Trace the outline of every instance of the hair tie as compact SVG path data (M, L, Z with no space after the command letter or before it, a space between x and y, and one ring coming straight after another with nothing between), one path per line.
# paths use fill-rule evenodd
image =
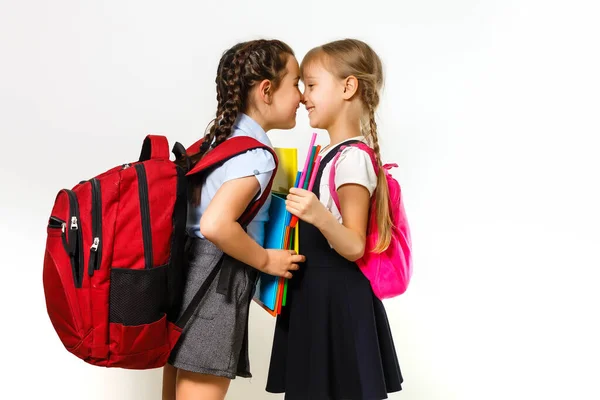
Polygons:
M205 139L202 144L200 148L200 150L203 154L204 153L209 149L210 145L210 143Z

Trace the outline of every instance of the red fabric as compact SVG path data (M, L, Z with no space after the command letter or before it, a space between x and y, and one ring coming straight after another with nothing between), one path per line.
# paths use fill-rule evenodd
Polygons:
M101 190L102 250L101 262L90 278L88 272L93 235L92 230L92 186L90 182L79 183L72 189L77 199L80 217L78 222L83 258L83 277L81 287L75 287L71 261L63 244L62 229L48 227L48 235L44 260L43 279L47 309L51 321L61 341L71 353L91 364L136 369L155 368L164 364L182 330L171 321L167 321L166 315L154 323L136 326L126 326L109 322L110 300L110 277L112 268L144 270L145 265L138 177L135 167L135 163L115 167L97 176ZM173 220L177 191L177 172L175 164L168 160L168 141L153 137L152 142L152 159L143 163L146 172L152 237L153 268L170 263L173 231ZM66 222L68 231L72 212L67 191L60 191L50 216Z
M203 139L200 139L187 148L186 151L187 155L190 156L195 154L199 152L201 146L204 141Z
M95 328L93 331L93 339L91 353L91 357L100 361L105 360L108 356L108 331L110 275L110 270L113 263L113 255L106 249L113 249L115 244L115 225L119 204L120 174L114 173L110 175L102 175L98 178L100 182L102 205L102 221L103 254L98 270L94 272L92 289L92 306L93 324ZM119 171L122 167L119 167L112 172Z
M69 264L69 259L63 249L60 229L56 233L52 228L48 228L48 236L44 261L43 278L46 298L52 298L52 306L47 308L51 321L59 337L69 351L79 345L84 335L77 299L74 286L69 274L66 274L57 267L60 265L65 265Z
M227 160L234 156L253 149L264 148L270 151L270 148L252 137L244 136L239 136L228 139L205 154L202 158L187 174L189 176L203 171L217 164ZM196 142L191 148L199 147L202 142ZM192 154L189 148L188 150L188 154Z
M150 159L157 159L168 160L170 155L169 150L169 146L167 138L163 136L157 135L148 135L146 139L150 141L151 145L151 152Z
M135 168L132 166L120 172L119 192L117 216L114 234L115 241L113 251L113 258L110 267L115 268L144 269L145 265L142 226L140 200L139 195L138 176Z
M152 228L153 266L161 266L168 263L170 254L171 236L173 231L172 222L172 217L176 199L177 173L171 162L167 160L158 160L145 163L146 172L149 183L149 194L150 212ZM174 190L165 190L165 188L171 188Z
M181 334L181 329L167 320L165 315L159 320L151 324L136 326L123 326L122 324L110 323L110 357L107 367L119 367L131 369L147 369L160 367L164 366L172 349Z
M76 287L71 260L64 243L62 228L49 225L43 272L43 279L48 315L61 341L71 353L93 365L138 369L154 368L163 366L181 333L181 328L167 318L165 306L175 294L169 284L172 276L177 276L179 265L171 264L174 229L173 218L176 208L178 177L176 164L168 160L168 144L165 138L151 137L152 159L141 162L146 172L152 243L152 269L146 269L142 228L142 212L139 189L139 177L136 168L139 162L118 166L97 176L100 188L101 208L101 259L90 277L89 272L91 249L94 240L92 211L93 198L92 185L88 180L72 188L78 204L79 214L77 234L83 256L83 265L77 260L77 266L82 273L81 287ZM156 321L141 325L110 322L111 307L117 314L133 302L146 300L134 296L128 297L130 284L135 284L130 293L142 293L147 298L156 295L164 296L152 307L163 307L149 312L148 316L163 315ZM277 159L273 150L252 138L232 138L208 153L195 169L196 173L253 148L266 148ZM71 218L74 214L67 192L63 190L58 195L51 213L54 225L58 220L66 222L66 233L69 233ZM135 270L134 274L126 273L120 277L135 276L132 281L112 286L122 292L111 300L111 272L113 268ZM269 194L270 187L259 201L254 202L244 214L244 219L253 217ZM148 293L146 287L170 288L164 293ZM153 269L164 265L165 274ZM167 157L154 157L166 151ZM115 305L115 298L124 303Z
M278 164L278 159L273 149L266 145L251 137L245 136L239 136L228 139L207 153L202 158L187 174L188 176L204 172L206 170L235 156L250 150L261 148L267 150L273 155L276 166L275 171L277 170ZM245 225L251 221L265 202L270 193L270 188L276 173L273 173L268 186L269 190L265 190L259 200L252 203L239 219L240 224ZM197 153L203 141L201 140L192 145L187 150L188 155Z

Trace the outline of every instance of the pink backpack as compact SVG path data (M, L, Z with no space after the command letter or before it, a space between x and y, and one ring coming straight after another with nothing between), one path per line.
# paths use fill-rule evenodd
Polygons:
M409 227L401 195L401 189L399 183L388 171L393 167L398 167L397 163L383 165L389 189L390 210L393 223L391 241L389 247L383 253L376 253L372 251L376 245L379 233L377 223L376 195L371 198L370 212L367 232L365 254L356 263L370 282L374 293L379 299L391 298L402 294L406 291L412 272L411 247L411 239ZM329 179L330 194L339 210L340 208L339 198L335 186L335 178L336 164L343 149L349 146L356 147L368 153L373 164L376 175L379 171L373 149L361 142L357 142L341 147L333 161Z

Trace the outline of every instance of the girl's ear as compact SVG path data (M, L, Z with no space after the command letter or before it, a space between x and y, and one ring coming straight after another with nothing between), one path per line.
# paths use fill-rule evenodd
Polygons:
M258 94L260 99L266 104L270 105L272 102L272 94L273 96L272 89L272 84L270 80L266 79L262 81L261 81L258 87Z
M359 85L358 79L355 76L351 75L349 76L343 80L343 99L345 100L349 100L357 93Z

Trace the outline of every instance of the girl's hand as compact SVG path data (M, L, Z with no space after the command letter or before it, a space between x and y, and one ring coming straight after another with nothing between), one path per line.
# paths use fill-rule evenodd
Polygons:
M324 216L328 211L325 207L319 200L313 192L298 188L291 188L287 197L286 204L286 208L291 214L296 216L302 220L316 226L316 222L322 220Z
M261 271L270 275L282 277L289 279L292 279L292 271L297 271L299 267L298 263L305 262L305 256L299 255L294 250L289 250L267 249L267 260L265 265L260 268Z

